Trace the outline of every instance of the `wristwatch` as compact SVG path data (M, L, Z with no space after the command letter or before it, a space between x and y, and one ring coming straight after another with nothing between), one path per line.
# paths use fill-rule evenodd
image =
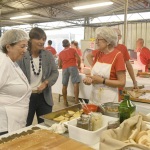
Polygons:
M106 79L104 77L103 84L105 84Z

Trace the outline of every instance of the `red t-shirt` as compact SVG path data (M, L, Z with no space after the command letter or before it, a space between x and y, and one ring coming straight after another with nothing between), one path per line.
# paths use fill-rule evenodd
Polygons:
M53 47L49 46L48 46L44 49L48 50L54 55L57 53L55 49Z
M77 53L81 58L82 54L82 53L80 49L76 49Z
M92 50L92 54L95 58L98 51L99 53L99 50Z
M129 61L130 57L126 46L122 44L118 44L115 48L119 50L123 55L125 63L127 61ZM92 54L95 58L97 52L100 50L93 50L92 53Z
M112 64L112 69L111 67L110 79L113 80L117 80L117 76L116 72L121 71L125 71L125 66L124 59L122 54L119 50L115 48L113 51L107 54L105 54L100 51L97 53L96 54L95 58L94 63L97 61L105 63L111 64ZM120 52L117 56L116 55L119 51ZM116 59L115 60L114 59L114 57ZM116 58L115 57L115 56L117 57ZM114 61L114 62L113 62L113 59ZM112 61L113 63L113 65L112 63Z
M140 52L140 59L143 64L146 65L146 71L148 71L148 64L150 64L150 50L148 48L144 47L143 47Z
M67 48L65 49L59 53L59 58L62 62L62 69L65 69L72 66L77 66L76 59L75 53L76 54L77 54L76 50L73 48Z
M122 44L118 44L115 48L119 50L119 52L120 50L123 55L125 63L127 61L129 61L130 57L126 46Z

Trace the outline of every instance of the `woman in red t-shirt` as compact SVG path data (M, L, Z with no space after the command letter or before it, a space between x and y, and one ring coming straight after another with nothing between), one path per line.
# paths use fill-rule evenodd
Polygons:
M90 102L95 104L98 105L102 103L111 102L118 102L119 99L118 94L118 87L124 87L125 83L125 65L123 56L121 52L114 48L117 45L118 37L116 33L112 28L108 27L99 27L101 28L97 28L96 33L97 37L96 38L96 42L98 49L98 51L94 60L94 66L93 66L91 75L86 77L83 81L86 84L92 84L92 90Z

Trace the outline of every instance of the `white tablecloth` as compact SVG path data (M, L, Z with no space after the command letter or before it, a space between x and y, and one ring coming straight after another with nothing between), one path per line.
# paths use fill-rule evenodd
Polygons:
M150 86L150 78L146 78L136 77L136 80L139 86L144 85L145 87ZM126 83L125 87L132 87L133 85L133 83L130 77L128 75L126 78Z
M90 97L91 90L92 86L91 85L87 85L83 84L83 82L82 81L85 76L84 74L80 73L81 83L80 81L79 88L79 98L89 99ZM62 70L59 70L59 76L57 81L52 87L52 93L61 94L62 96ZM144 78L136 77L136 79L138 83L139 87L140 85L144 85L146 88L146 86L150 86L150 78ZM69 80L67 91L67 95L69 96L73 96L74 98L74 92L73 83L72 85L71 80ZM128 75L126 78L126 83L125 87L133 87L133 83L130 77Z
M80 73L80 77L81 81L79 85L79 98L89 99L90 97L91 90L92 86L91 85L87 85L83 84L83 83L82 81L85 76L84 74ZM52 87L52 93L62 94L62 70L59 70L59 76L57 81ZM72 85L71 80L69 80L67 91L67 95L69 96L73 96L74 98L74 92L73 83Z
M145 115L150 113L150 104L148 103L135 102L131 101L136 105L136 110L137 112L141 112L141 113L145 114Z

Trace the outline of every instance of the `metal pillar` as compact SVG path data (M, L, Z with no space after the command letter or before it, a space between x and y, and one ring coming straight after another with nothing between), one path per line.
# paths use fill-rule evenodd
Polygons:
M124 21L124 41L123 42L125 46L127 43L126 38L127 40L127 19L128 5L128 0L126 0L125 8Z

